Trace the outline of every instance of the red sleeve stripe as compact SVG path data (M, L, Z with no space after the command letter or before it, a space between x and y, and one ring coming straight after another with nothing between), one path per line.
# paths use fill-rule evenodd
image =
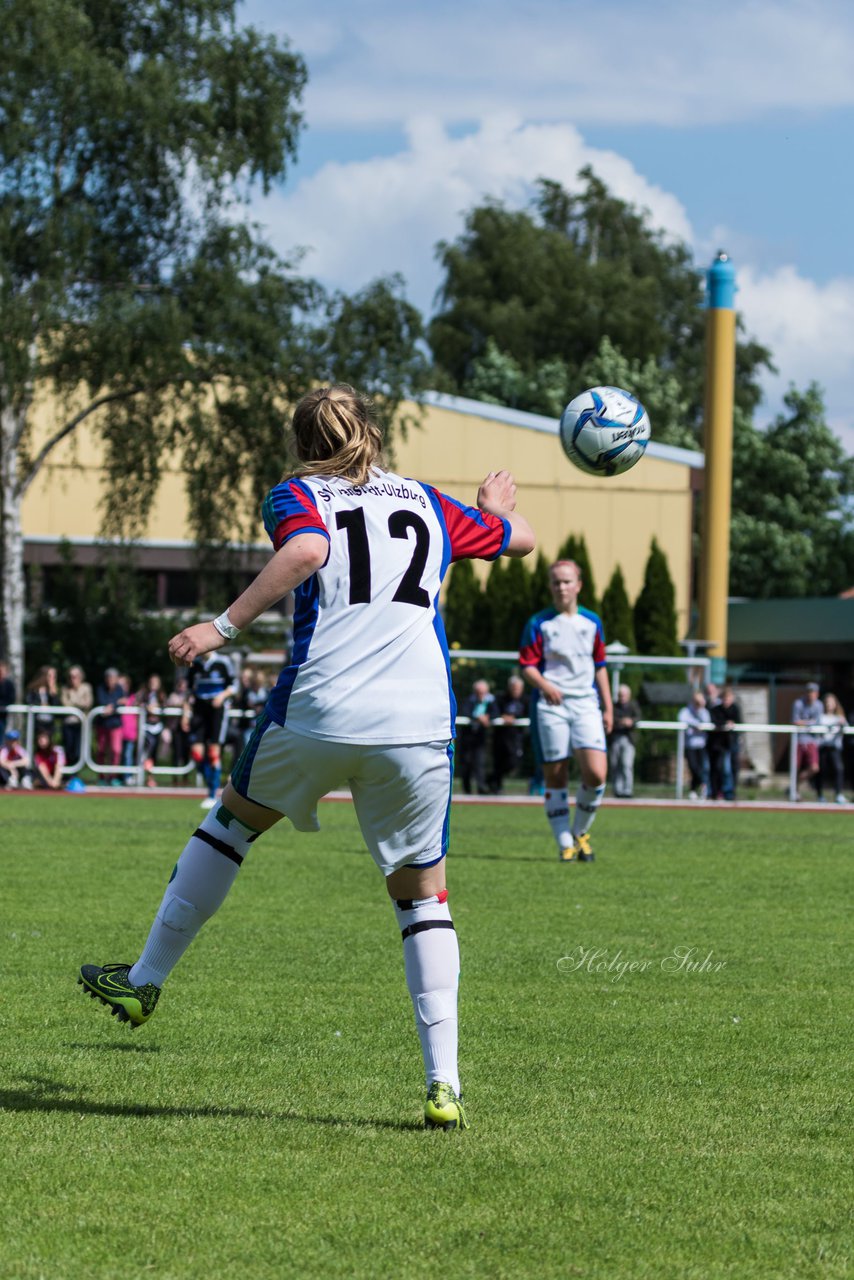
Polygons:
M453 561L466 558L494 559L505 550L510 536L510 523L499 517L472 507L467 507L437 490L434 490L445 522L451 549L451 557Z
M308 532L320 534L329 539L329 534L317 510L287 516L279 522L274 532L272 541L276 552L291 538L302 532Z
M538 642L522 647L520 651L519 662L521 666L539 666L542 659L543 651L542 640L540 636Z

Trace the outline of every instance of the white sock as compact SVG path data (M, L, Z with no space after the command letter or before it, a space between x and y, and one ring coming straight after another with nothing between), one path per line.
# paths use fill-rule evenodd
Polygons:
M573 836L580 836L588 831L593 822L605 792L604 784L593 789L580 783L576 797L576 805L572 830Z
M570 847L572 843L569 821L569 804L568 791L546 788L544 795L544 801L546 816L559 849Z
M447 904L447 890L438 895L418 900L394 901L398 923L402 931L406 979L414 1010L424 1063L427 1089L435 1081L445 1081L459 1096L457 998L460 966L458 941Z
M220 805L216 810L211 810L194 833L180 856L139 959L129 972L128 979L134 985L143 986L149 983L161 986L206 921L218 910L228 893L251 843L258 834L239 822Z

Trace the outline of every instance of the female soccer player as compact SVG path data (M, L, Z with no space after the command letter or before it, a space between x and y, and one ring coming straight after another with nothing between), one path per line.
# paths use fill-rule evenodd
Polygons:
M595 860L588 833L604 794L607 768L606 737L613 728L613 708L605 661L604 634L599 616L577 604L582 585L581 570L575 561L561 560L550 566L550 586L555 607L539 611L529 619L521 640L520 661L523 677L538 694L534 717L543 760L545 813L557 844L559 859L563 862ZM573 755L581 773L574 818L570 830L568 789L568 759Z
M181 854L140 958L132 965L82 966L80 980L89 992L135 1026L148 1020L155 1008L163 983L202 925L222 904L251 843L284 815L300 830L317 831L316 802L330 790L348 782L363 837L386 881L403 937L405 971L427 1074L426 1126L465 1129L457 1066L457 1001L459 950L447 902L445 875L455 713L445 636L436 605L440 583L452 559L527 555L536 544L529 524L515 512L515 483L508 471L490 472L478 490L476 508L466 507L428 485L388 472L381 453L382 440L368 403L346 384L313 390L298 403L293 418L294 448L302 466L267 494L262 516L276 553L245 592L218 619L189 627L170 640L170 656L181 667L225 644L291 590L295 592L293 651L216 808L210 811Z

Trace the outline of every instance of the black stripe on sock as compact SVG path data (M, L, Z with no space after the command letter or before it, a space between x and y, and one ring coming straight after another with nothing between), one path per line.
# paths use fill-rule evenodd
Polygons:
M193 833L194 837L204 842L239 866L242 864L243 857L234 847L212 835L201 828L197 828L195 832Z
M403 940L412 935L431 929L454 929L454 925L452 921L448 920L426 920L409 925L403 930L401 935Z
M414 906L414 900L395 900L396 906L401 910L405 911L412 910Z

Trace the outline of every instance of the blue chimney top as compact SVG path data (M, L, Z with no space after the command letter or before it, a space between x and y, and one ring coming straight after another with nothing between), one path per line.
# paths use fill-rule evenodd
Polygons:
M708 308L727 309L733 309L736 289L734 266L725 251L719 250L707 273L707 304Z

